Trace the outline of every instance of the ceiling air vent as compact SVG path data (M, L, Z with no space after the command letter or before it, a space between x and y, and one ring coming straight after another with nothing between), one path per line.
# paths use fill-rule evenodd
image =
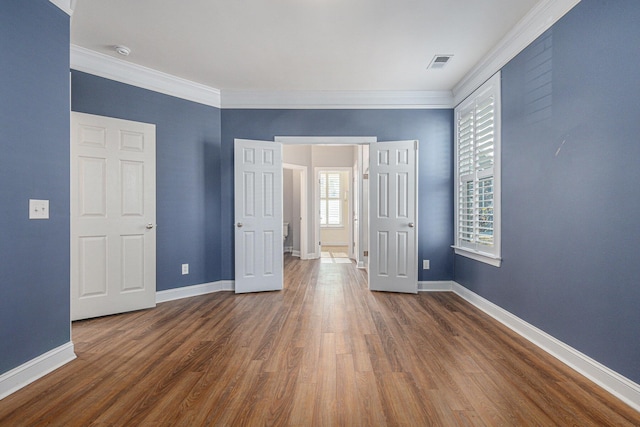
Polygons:
M450 60L453 56L454 55L436 55L432 60L427 68L428 69L441 69L445 67L445 66Z

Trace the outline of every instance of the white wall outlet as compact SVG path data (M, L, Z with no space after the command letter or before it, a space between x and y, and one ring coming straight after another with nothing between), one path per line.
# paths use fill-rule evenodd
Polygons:
M29 199L29 219L49 219L49 200L45 200Z
M427 270L430 269L430 260L423 260L423 269Z
M189 274L189 264L182 264L182 275L186 275Z

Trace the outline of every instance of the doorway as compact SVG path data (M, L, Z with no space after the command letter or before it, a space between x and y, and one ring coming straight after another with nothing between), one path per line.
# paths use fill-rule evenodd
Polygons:
M283 162L321 169L326 166L323 159L345 160L346 156L329 153L325 146L351 153L350 159L343 165L330 164L330 169L338 167L354 167L356 157L359 163L363 156L354 154L362 145L369 145L370 169L368 210L372 220L367 231L360 225L358 235L369 234L366 246L359 242L346 242L358 249L358 256L371 257L367 263L370 290L417 293L417 178L418 140L404 141L377 142L376 138L294 137L276 137L275 142L236 140L235 171L236 235L236 293L239 288L239 277L257 277L253 270L238 262L256 257L246 255L256 254L265 247L255 236L269 236L269 242L276 242L279 235L279 248L274 246L273 250L279 252L282 261L282 186ZM310 258L320 258L322 250L318 224L322 221L314 204L320 191L318 182L308 182L307 190L309 195L307 200L311 213L307 218L314 223L307 229L310 239L309 252ZM268 190L271 196L265 200L272 200L279 206L278 211L267 215L275 221L262 231L244 227L250 222L241 215L252 214L262 209L253 209L262 198L254 197ZM272 172L259 174L244 169L243 161L276 168ZM245 154L238 152L239 144L257 144L256 148L272 154L259 156L253 149ZM241 245L248 240L253 246L251 251L246 251ZM283 145L292 147L291 154L284 154ZM358 191L359 204L366 191ZM368 178L368 174L360 173L362 183ZM359 213L361 217L365 217L361 203ZM270 290L282 289L282 281L279 285ZM365 163L359 164L359 171L363 171ZM277 152L283 155L277 158L272 155ZM264 179L277 176L277 181ZM260 270L260 276L269 272ZM316 159L315 152L320 154Z
M314 176L317 189L315 196L316 227L316 231L321 253L321 258L328 258L326 254L331 254L331 259L338 258L354 258L353 250L354 244L352 230L354 225L353 192L351 186L351 177L353 168L347 167L316 167Z
M348 257L355 260L358 268L367 269L368 236L368 178L369 144L378 142L376 137L277 137L273 140L283 144L283 162L289 167L307 168L307 185L302 185L299 190L307 197L307 211L314 214L308 216L306 235L301 228L302 238L307 238L307 259L321 258L322 247L319 225L320 221L319 210L319 187L317 169L326 169L346 171L350 173L352 182L348 183L350 190L348 195L349 207L348 213L349 235L337 243L346 244ZM298 248L294 245L292 253L296 254Z

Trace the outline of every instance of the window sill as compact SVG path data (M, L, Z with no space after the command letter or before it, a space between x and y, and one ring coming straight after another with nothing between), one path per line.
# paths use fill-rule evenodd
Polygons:
M494 255L472 250L471 249L454 246L451 247L454 248L455 254L459 255L478 261L497 267L501 267L501 258Z
M343 229L346 227L343 225L321 225L320 228L323 229Z

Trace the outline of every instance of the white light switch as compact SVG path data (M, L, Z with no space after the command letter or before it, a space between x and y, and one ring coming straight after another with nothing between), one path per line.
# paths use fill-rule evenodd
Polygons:
M430 261L428 260L423 260L423 269L427 270L430 269Z
M186 275L189 274L189 264L182 264L182 275Z
M45 200L29 199L29 219L49 219L49 200Z

